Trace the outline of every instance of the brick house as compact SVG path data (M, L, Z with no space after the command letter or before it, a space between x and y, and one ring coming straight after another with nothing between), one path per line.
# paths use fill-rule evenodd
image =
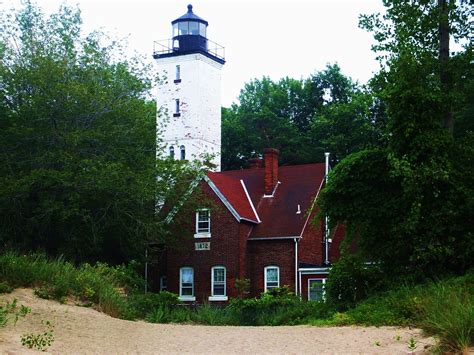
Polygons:
M328 263L338 257L338 248L332 248L326 252L325 230L324 220L317 224L312 221L316 214L313 201L322 188L325 178L325 163L278 167L278 149L265 149L264 159L252 159L250 169L219 172L208 172L198 185L201 190L212 202L212 207L199 209L190 217L192 227L184 228L180 248L167 250L166 257L162 259L160 282L160 288L179 294L180 300L194 302L224 302L239 295L234 283L238 279L250 279L250 296L256 296L265 291L275 287L287 285L304 299L319 300L323 295L323 286L328 274ZM337 247L344 233L341 227L332 233L332 245Z

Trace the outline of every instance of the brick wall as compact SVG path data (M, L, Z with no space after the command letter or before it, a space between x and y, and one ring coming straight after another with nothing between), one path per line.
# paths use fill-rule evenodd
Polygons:
M324 221L321 220L320 222L316 224L312 221L316 213L313 213L310 218L310 221L307 225L298 246L298 263L307 263L311 264L322 265L324 258L324 247L323 243L324 239Z
M287 285L294 291L295 279L295 264L294 240L273 240L263 241L259 240L253 241L249 240L247 248L247 261L248 277L251 283L250 296L257 296L264 291L264 267L274 265L280 267L280 286Z
M177 238L181 238L178 247L168 251L167 271L168 275L168 290L175 293L179 294L179 278L180 268L187 266L194 268L194 292L197 302L207 301L211 293L211 267L220 265L226 267L226 292L229 297L238 296L235 287L235 279L239 277L239 264L240 260L239 253L241 246L239 242L239 236L246 235L250 227L245 224L239 224L206 183L201 183L201 190L212 200L211 215L211 238L194 238L195 228L195 214L191 212L189 226L183 229ZM210 250L195 251L195 242L210 242Z

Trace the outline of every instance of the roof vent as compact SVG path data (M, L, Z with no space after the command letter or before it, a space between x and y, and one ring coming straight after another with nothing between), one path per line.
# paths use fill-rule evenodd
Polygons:
M301 214L301 208L299 203L297 206L297 210L296 214Z

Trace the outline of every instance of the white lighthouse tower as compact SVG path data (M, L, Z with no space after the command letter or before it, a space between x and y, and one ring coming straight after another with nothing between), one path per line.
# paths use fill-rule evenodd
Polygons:
M172 22L172 39L156 42L153 55L158 65L160 73L166 75L158 90L157 104L160 111L157 117L158 124L166 123L162 138L165 145L165 154L181 160L201 159L208 154L213 156L211 162L217 167L213 170L220 171L221 161L221 69L225 61L223 47L207 39L207 30L208 22L193 13L192 5L188 5L188 12Z

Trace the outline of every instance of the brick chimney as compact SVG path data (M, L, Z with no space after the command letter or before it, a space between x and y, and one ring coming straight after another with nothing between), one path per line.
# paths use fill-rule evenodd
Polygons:
M248 160L249 164L249 169L252 169L263 168L263 160L260 158L252 158Z
M272 148L264 148L264 164L265 168L264 175L264 195L272 195L275 188L278 182L278 164L279 150Z

